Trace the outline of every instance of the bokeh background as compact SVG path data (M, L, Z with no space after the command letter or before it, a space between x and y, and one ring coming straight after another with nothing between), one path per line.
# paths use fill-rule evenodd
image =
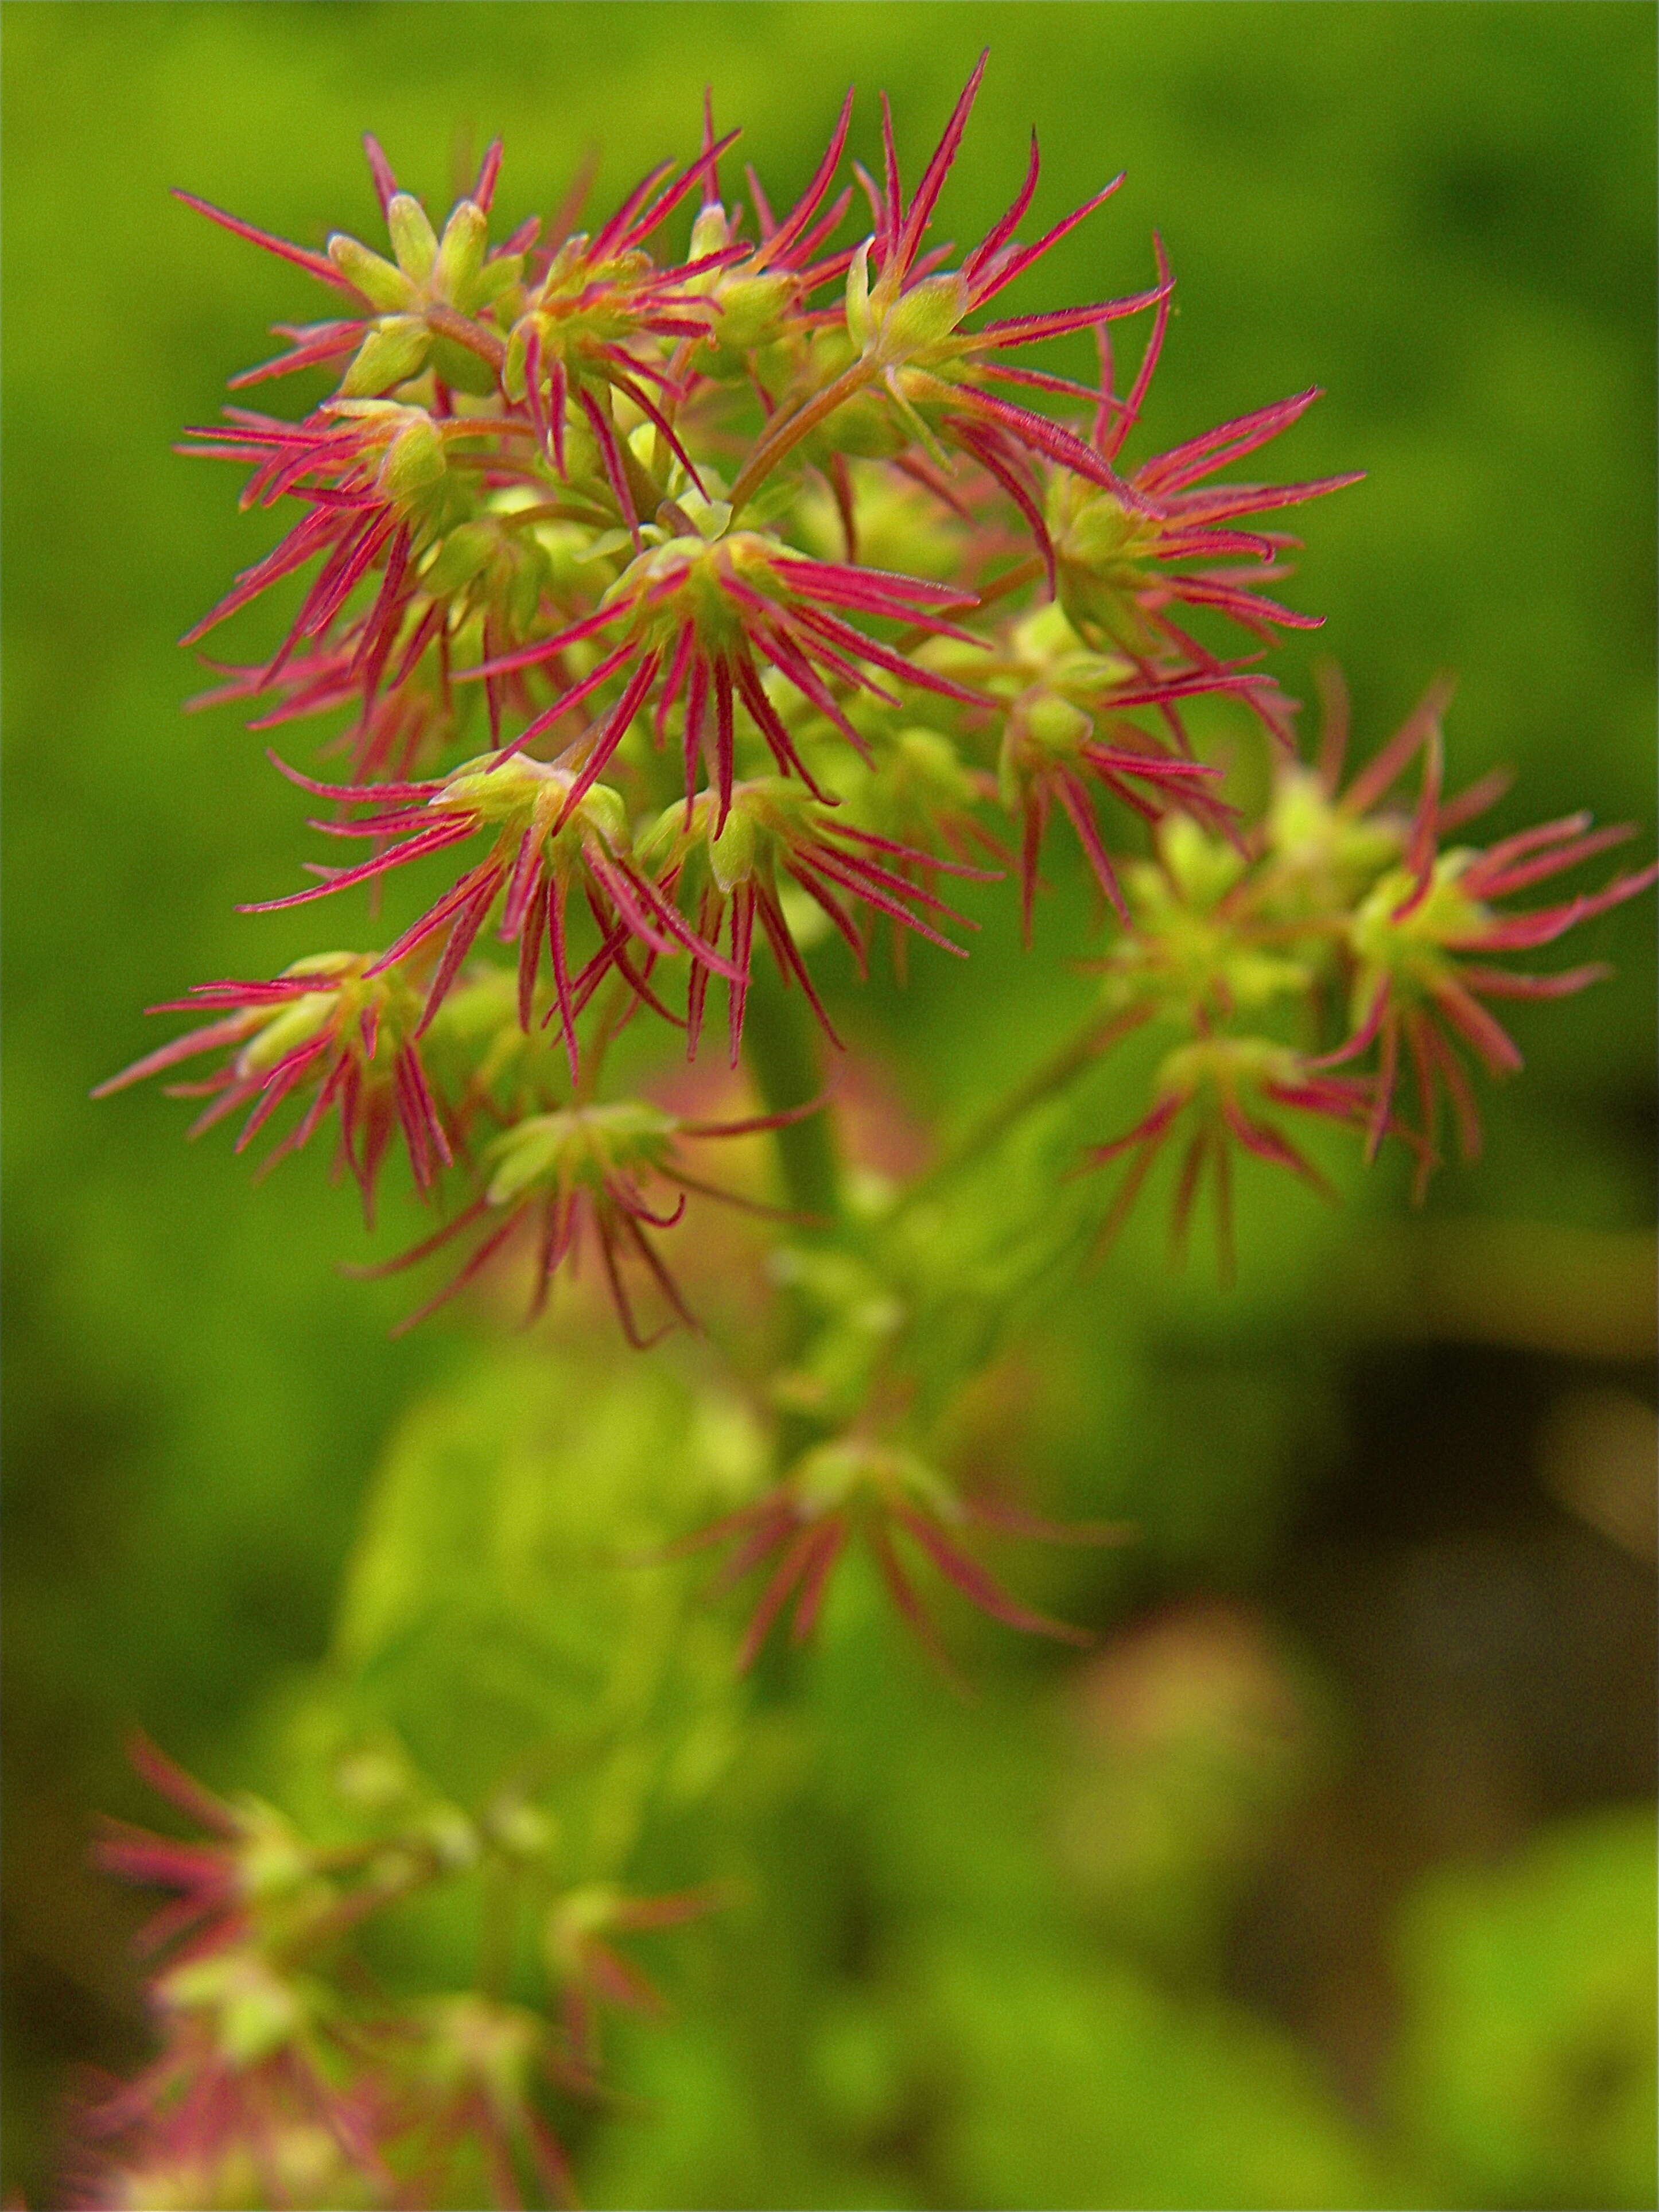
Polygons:
M1310 511L1294 598L1329 625L1281 665L1306 690L1310 652L1341 658L1368 750L1446 666L1462 686L1449 724L1464 780L1501 761L1521 771L1493 823L1509 830L1583 805L1653 831L1655 14L1646 4L121 5L24 0L4 9L6 2188L58 2202L53 2137L76 2068L132 2066L147 2047L130 1936L141 1909L87 1863L94 1808L151 1815L118 1753L141 1723L224 1785L263 1779L263 1721L327 1648L344 1562L388 1432L434 1391L464 1394L482 1334L465 1317L392 1343L398 1287L343 1282L333 1261L360 1249L349 1202L302 1164L257 1188L220 1141L187 1149L181 1108L90 1086L153 1041L139 1010L202 976L265 972L311 947L291 918L238 919L234 902L287 885L301 807L230 715L184 715L200 675L171 642L264 544L231 479L171 453L307 281L211 229L166 196L178 184L311 243L337 226L374 235L358 134L373 128L414 189L446 204L457 164L499 131L509 219L556 203L591 143L604 197L695 141L702 87L786 199L808 173L846 85L888 89L913 174L981 45L993 61L944 220L975 237L1016 183L1034 122L1047 167L1039 210L1060 213L1121 167L1117 199L1051 258L1042 296L1097 296L1144 283L1158 226L1179 275L1179 307L1148 422L1158 444L1310 384L1329 395L1285 442L1277 471L1354 466L1361 487ZM1082 1510L1125 1512L1144 1538L1069 1597L1103 1633L1082 1665L975 1647L985 1691L962 1709L907 1663L823 1666L816 1765L773 1845L768 1911L686 1969L674 2025L638 2047L645 2117L605 2125L589 2147L596 2203L1645 2206L1653 2203L1654 1084L1652 921L1644 904L1584 930L1619 974L1583 998L1516 1015L1526 1075L1488 1102L1486 1158L1440 1176L1425 1214L1376 1177L1340 1218L1283 1196L1251 1232L1239 1290L1172 1273L1153 1229L1042 1328L1028 1328L990 1388L978 1431L1034 1462ZM1027 982L1011 942L990 942L963 976L916 962L909 996L872 995L863 1040L915 1099L945 1098L1014 1079L1073 985Z

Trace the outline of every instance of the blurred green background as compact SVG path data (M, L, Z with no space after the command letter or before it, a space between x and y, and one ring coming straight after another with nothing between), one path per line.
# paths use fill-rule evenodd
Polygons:
M398 1286L343 1282L361 1232L307 1164L256 1188L226 1143L181 1144L184 1110L156 1095L99 1106L86 1092L152 1041L140 1010L197 979L270 972L312 945L307 922L236 917L234 902L285 888L303 806L229 714L182 715L200 674L172 644L270 538L271 520L238 518L232 477L170 451L182 425L210 420L265 328L324 312L299 274L215 232L166 195L177 183L307 244L337 226L374 235L359 149L371 127L405 182L447 204L458 163L498 131L508 147L498 205L509 221L558 201L584 149L604 148L598 199L693 145L705 82L778 202L804 182L847 84L861 93L856 143L868 159L884 86L913 176L981 45L993 64L943 214L975 238L1012 195L1034 122L1044 149L1040 214L1060 213L1125 167L1113 204L1051 257L1034 300L1127 290L1145 282L1159 228L1179 276L1179 308L1147 418L1158 445L1316 381L1330 396L1273 452L1272 473L1364 467L1367 483L1305 516L1309 544L1290 595L1327 630L1281 656L1290 689L1329 650L1351 684L1367 750L1449 666L1462 676L1448 730L1458 781L1502 761L1521 771L1493 822L1505 830L1585 805L1652 839L1653 817L1655 13L1645 4L58 5L4 8L6 2188L58 2202L52 2156L62 2096L83 2063L131 2066L146 2050L135 1971L137 1903L87 1865L94 1808L149 1817L118 1756L134 1721L222 1784L260 1778L264 1721L324 1652L346 1554L386 1437L406 1407L467 1407L483 1340L464 1318L392 1344ZM1083 1667L975 1638L984 1689L962 1709L909 1663L834 1638L811 1679L812 1732L756 1862L775 1880L730 1933L711 1933L674 1986L675 2024L628 2049L647 2118L608 2124L589 2147L596 2203L1602 2206L1653 2203L1653 959L1650 911L1623 910L1580 933L1616 981L1554 1007L1522 1008L1523 1079L1487 1101L1488 1154L1406 1219L1401 1191L1381 1176L1340 1219L1292 1196L1248 1218L1241 1289L1167 1269L1155 1224L1139 1231L1060 1320L1027 1334L979 1409L975 1449L1018 1447L1079 1510L1127 1513L1144 1540L1105 1569L1079 1569L1065 1601L1103 1632ZM910 1096L923 1104L1012 1079L1076 989L1062 969L1064 885L1029 969L1006 932L955 974L918 959L908 997L877 989L860 1040L878 1054L902 1024ZM268 644L276 616L250 617L235 644Z

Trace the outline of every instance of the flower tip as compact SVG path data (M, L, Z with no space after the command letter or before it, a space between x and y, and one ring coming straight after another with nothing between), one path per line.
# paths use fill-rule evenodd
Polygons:
M399 189L394 174L379 141L373 132L365 131L362 142L366 159L370 170L383 216L386 214Z
M490 210L503 155L503 142L499 137L491 140L485 150L473 188L470 197L477 206L487 215Z

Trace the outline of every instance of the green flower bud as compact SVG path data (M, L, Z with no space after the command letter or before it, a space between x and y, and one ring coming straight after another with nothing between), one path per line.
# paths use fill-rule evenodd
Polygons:
M547 1857L556 1845L560 1832L558 1821L544 1811L520 1799L509 1799L498 1803L486 1814L485 1826L489 1837L504 1853L520 1859L542 1859Z
M927 278L902 295L881 324L880 349L884 358L900 362L939 343L953 332L969 306L967 287L959 275L946 272Z
M1475 939L1491 918L1487 910L1467 895L1458 879L1474 856L1467 848L1456 848L1438 857L1427 896L1417 901L1418 879L1411 869L1397 866L1382 876L1353 915L1346 933L1356 957L1379 970L1407 969L1430 975L1443 965L1442 949L1447 944Z
M743 354L772 342L779 333L781 314L791 295L792 279L783 275L765 275L736 279L721 286L715 297L721 312L714 336L720 349Z
M336 993L308 994L286 1006L243 1049L238 1060L239 1071L249 1075L266 1073L327 1027L338 1012L339 999Z
M417 316L398 316L380 321L364 340L352 361L340 386L341 396L351 398L377 395L416 375L424 366L432 343L424 320Z
M613 855L628 852L630 843L626 805L620 793L609 785L596 782L585 795L576 817L596 829Z
M437 428L423 412L416 412L390 442L377 476L377 491L388 501L410 501L432 490L444 477L447 467L443 442Z
M720 892L726 896L753 873L757 845L757 825L753 814L742 804L735 802L720 834L708 842L709 872Z
M538 319L526 316L516 322L508 335L505 356L501 374L501 386L505 395L515 404L524 402L527 390L526 361L528 341Z
M476 1825L458 1808L443 1802L429 1808L410 1832L430 1847L442 1866L453 1869L465 1869L477 1863L483 1850Z
M1320 879L1333 876L1342 890L1357 890L1399 861L1405 832L1401 822L1388 817L1357 817L1338 807L1313 772L1292 769L1279 775L1267 818L1268 848L1297 877Z
M215 2039L222 2055L236 2065L251 2065L289 2045L305 2024L307 2008L298 1989L278 1977L263 1960L248 1954L232 1950L185 1962L158 1978L157 1994L170 2008L214 2014Z
M1302 1065L1294 1051L1271 1040L1249 1037L1211 1037L1176 1048L1165 1057L1157 1074L1155 1087L1158 1097L1190 1098L1209 1085L1231 1096L1241 1086L1253 1090L1265 1085L1291 1085L1298 1080Z
M459 591L487 566L497 547L499 532L488 522L465 523L452 530L442 540L433 560L420 571L422 589L435 597L447 597Z
M611 1884L596 1883L568 1893L550 1909L545 1923L544 1941L549 1961L556 1978L562 1978L581 1972L583 1948L587 1939L605 1933L614 1925L623 1897Z
M720 251L731 242L730 226L724 209L717 204L701 209L694 222L687 259L693 262Z
M400 192L392 198L386 210L387 226L398 265L415 284L424 284L432 272L438 249L438 240L423 208L413 196Z
M332 1774L335 1791L347 1803L369 1813L387 1813L408 1802L416 1794L417 1784L415 1771L402 1747L395 1743L368 1743L351 1749L340 1759Z
M542 2021L528 2010L469 1994L428 1999L422 2008L429 2031L426 2063L439 2082L483 2083L492 2101L510 2111L522 2102L526 2076L544 2034Z
M870 252L874 238L865 240L854 253L848 275L846 295L846 326L852 343L860 354L869 351L876 339L877 325L871 305L868 266Z
M434 274L434 289L439 295L459 306L466 303L483 270L488 242L489 222L484 211L471 200L462 199L449 216L437 252Z
M485 262L469 289L469 303L472 312L482 312L500 301L522 281L524 258L522 254L499 255Z
M1235 847L1208 834L1188 816L1176 814L1167 817L1161 827L1159 847L1162 858L1184 898L1195 908L1212 908L1240 877L1248 862Z
M299 1833L270 1807L252 1804L250 1825L238 1853L242 1894L251 1901L262 1904L292 1897L307 1887L316 1887L314 1854Z
M913 1497L934 1517L953 1522L962 1519L960 1504L946 1483L918 1456L904 1449L841 1439L813 1449L798 1463L790 1485L802 1510L812 1516L839 1510L863 1487Z
M1048 694L1038 696L1024 709L1023 720L1025 734L1043 750L1060 754L1071 752L1092 733L1093 725L1089 714L1057 695Z
M334 234L326 243L329 258L345 278L378 309L386 313L398 313L415 306L417 297L416 289L403 270L348 234Z
M487 1155L497 1163L486 1191L491 1206L504 1206L540 1181L599 1188L616 1171L656 1164L676 1125L672 1117L639 1101L626 1101L605 1107L568 1109L528 1118L506 1132L488 1148Z

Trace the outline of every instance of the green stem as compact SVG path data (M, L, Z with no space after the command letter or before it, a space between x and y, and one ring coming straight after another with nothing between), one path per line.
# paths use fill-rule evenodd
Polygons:
M744 1054L766 1112L782 1113L805 1104L823 1090L810 1012L799 992L785 990L775 977L761 973L751 985L744 1022ZM778 1128L773 1134L789 1205L828 1227L837 1222L841 1211L839 1166L826 1114L817 1113Z
M1105 1050L1149 1018L1147 1012L1137 1011L1127 1015L1092 1015L1068 1042L969 1128L952 1149L904 1193L888 1218L895 1218L988 1152L1032 1109L1047 1101L1083 1074Z
M596 1094L604 1060L634 997L627 979L619 973L611 979L592 1040L582 1061L574 1091L573 1103L590 1104Z
M499 2001L506 1998L511 1980L517 1906L517 1882L514 1869L494 1857L484 1866L479 1937L475 1979L477 1989L486 1996Z
M732 489L730 498L734 523L743 507L777 463L824 419L880 373L880 363L862 357L854 362L796 411L770 428L749 459Z
M450 307L434 304L425 307L424 317L429 329L470 350L498 373L506 359L506 344L497 335Z

